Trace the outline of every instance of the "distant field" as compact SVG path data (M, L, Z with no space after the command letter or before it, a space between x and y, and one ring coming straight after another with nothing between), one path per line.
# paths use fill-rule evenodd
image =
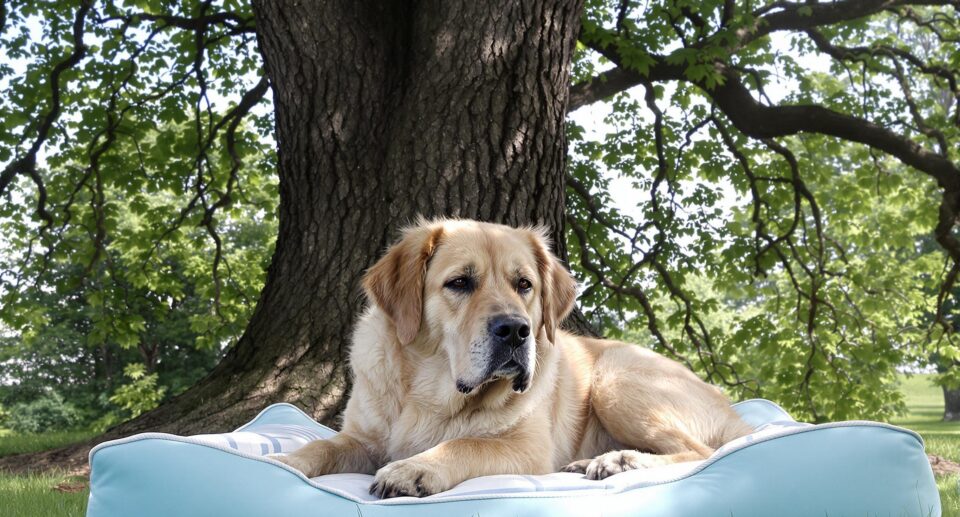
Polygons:
M46 450L84 441L94 437L97 433L90 431L64 431L22 435L15 435L7 430L0 430L0 457L14 454Z

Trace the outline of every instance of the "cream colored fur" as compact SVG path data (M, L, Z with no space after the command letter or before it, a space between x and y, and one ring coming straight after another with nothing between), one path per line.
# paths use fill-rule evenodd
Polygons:
M752 430L730 408L728 398L681 365L640 346L573 335L556 328L574 304L575 282L549 250L542 231L468 221L423 221L409 230L367 274L364 283L371 304L361 317L354 334L349 360L355 382L344 416L342 432L331 440L312 442L295 453L277 458L311 476L341 472L376 474L371 492L385 498L401 495L423 496L446 490L469 478L495 474L543 474L564 469L600 479L624 470L705 458L717 447ZM490 377L485 359L495 352L487 321L504 313L521 315L531 324L530 346L517 353L521 363L529 360L529 384L516 389L511 376ZM454 291L446 284L461 274L476 280L476 288L469 293ZM517 287L520 277L533 283L528 294Z

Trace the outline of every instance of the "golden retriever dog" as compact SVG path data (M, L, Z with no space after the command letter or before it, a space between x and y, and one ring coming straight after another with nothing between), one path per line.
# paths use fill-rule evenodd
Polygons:
M353 332L350 360L354 384L344 415L342 432L330 439L312 442L288 455L275 458L311 476L349 472L375 474L370 491L379 497L424 496L442 492L472 477L499 474L544 474L561 470L580 473L597 480L628 470L706 458L720 445L753 431L731 408L726 396L681 365L640 346L574 335L557 328L575 303L576 282L553 254L543 230L463 220L423 220L409 229L365 275L363 285L370 303Z

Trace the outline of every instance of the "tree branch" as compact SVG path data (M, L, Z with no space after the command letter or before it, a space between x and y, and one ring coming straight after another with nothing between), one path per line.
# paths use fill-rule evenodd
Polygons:
M667 351L676 359L684 363L689 369L694 370L693 365L673 347L660 330L656 314L646 294L640 289L634 286L625 286L619 285L610 280L605 273L611 268L593 263L590 259L590 253L586 232L573 217L567 215L566 221L576 236L580 249L579 253L581 266L595 275L599 283L612 291L633 297L640 303L647 320L647 326L662 348Z
M875 14L888 9L909 5L926 6L939 6L950 5L960 9L960 3L956 0L901 0L897 1L885 0L846 0L841 1L818 3L808 3L777 2L773 4L780 9L763 15L760 10L753 12L757 19L752 31L741 30L741 46L774 32L783 31L802 31L812 28L854 20Z
M867 145L897 157L901 161L933 177L941 187L955 190L960 189L960 169L948 159L925 149L911 140L864 119L836 112L818 105L793 105L765 106L756 101L734 70L717 65L724 78L724 84L709 88L703 83L694 83L707 93L738 130L749 136L760 139L783 137L803 132L824 134ZM653 57L656 63L646 76L636 71L620 67L603 73L600 78L571 87L570 104L571 111L612 94L648 81L685 80L681 66L667 64L663 57Z
M6 26L7 12L7 8L5 0L0 0L0 35L2 35L5 30Z
M38 200L37 213L45 223L41 232L53 225L53 218L46 209L46 194L42 179L36 169L37 153L49 137L50 132L54 124L61 114L61 87L60 80L61 74L77 65L86 56L87 48L83 40L86 18L92 6L92 2L88 0L83 0L75 16L72 28L73 49L67 58L57 64L50 73L49 85L51 90L50 97L50 108L42 120L35 139L25 154L21 157L10 162L0 173L0 194L2 196L16 175L22 174L29 176L38 188Z
M212 25L223 25L231 29L231 33L251 32L255 31L253 16L245 18L231 12L223 12L204 15L196 17L189 17L173 15L155 14L139 12L117 17L104 18L100 21L107 22L121 20L135 25L141 20L164 23L164 28L173 27L191 31L205 30Z
M752 94L739 80L736 74L727 69L721 68L725 78L724 84L705 90L738 130L749 136L760 139L781 137L806 132L822 134L864 144L878 149L896 157L901 161L933 177L941 187L953 190L960 189L960 169L948 159L922 148L919 144L867 120L836 112L818 105L795 105L765 106L755 101Z

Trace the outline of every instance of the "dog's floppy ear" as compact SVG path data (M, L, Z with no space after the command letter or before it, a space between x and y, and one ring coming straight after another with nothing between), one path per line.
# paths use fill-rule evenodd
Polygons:
M542 228L535 228L530 233L531 242L537 261L541 282L542 325L550 342L554 343L556 331L560 324L573 308L576 297L576 282L558 258L548 250L549 242L546 229Z
M363 279L363 286L369 299L388 315L394 323L399 341L405 346L414 340L419 331L422 315L424 282L428 260L433 254L443 233L443 226L439 224L430 224L422 220L418 225L405 229L402 239L390 247L385 255L367 271Z

